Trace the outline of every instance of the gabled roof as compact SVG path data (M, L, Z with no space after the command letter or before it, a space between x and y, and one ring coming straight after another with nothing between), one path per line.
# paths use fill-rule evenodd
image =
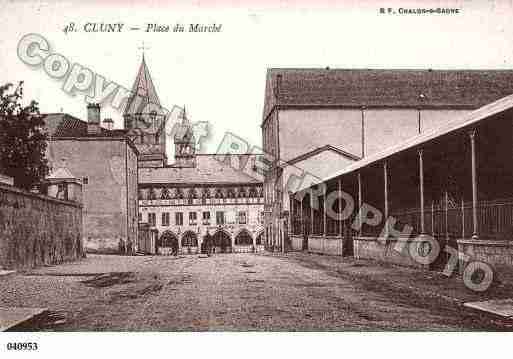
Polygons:
M71 115L64 113L51 113L49 114L42 114L43 119L45 122L45 128L47 129L48 135L54 138L73 137L77 138L82 137L120 137L125 136L126 131L122 129L109 130L102 127L100 133L93 135L87 134L87 122L81 120Z
M331 151L336 153L353 161L358 161L361 157L355 155L333 146L328 144L317 148L309 152L303 154L281 164L279 165L283 167L289 165L293 165L304 160L314 156L322 152L327 151Z
M131 96L128 101L124 111L124 115L134 115L142 112L149 113L149 109L154 109L158 111L160 107L160 102L148 68L146 64L144 55L143 55L141 64L137 75L131 90Z
M267 73L263 119L265 120L275 105L288 106L381 107L446 108L462 108L475 109L513 93L513 70L428 70L390 69L291 69L271 68Z
M262 176L253 171L253 165L257 155L233 155L229 156L214 154L197 154L195 159L196 163L196 167L186 167L170 166L158 168L139 168L139 183L143 185L146 184L209 184L236 184L261 183L260 179ZM255 175L247 175L248 171ZM230 166L228 161L232 161Z

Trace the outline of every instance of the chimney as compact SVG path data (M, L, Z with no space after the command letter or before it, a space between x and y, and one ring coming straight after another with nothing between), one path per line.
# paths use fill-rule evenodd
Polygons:
M113 128L114 121L110 118L105 118L103 121L103 127L108 130L112 130Z
M89 103L87 106L87 118L88 122L87 127L87 134L90 135L96 135L100 133L101 132L100 121L100 105L97 103Z

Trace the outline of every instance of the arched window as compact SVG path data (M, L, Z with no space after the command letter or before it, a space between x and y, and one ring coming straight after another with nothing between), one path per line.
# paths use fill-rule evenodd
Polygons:
M231 249L231 239L229 235L225 232L221 230L218 230L213 236L214 246L219 247L220 247L221 251L222 252L226 252L230 247Z
M240 187L239 192L239 198L245 198L246 196L246 189L244 187Z
M234 188L228 188L227 193L227 198L236 198L235 192Z
M216 188L215 197L216 198L224 198L224 195L221 189L219 187L217 190Z
M168 188L163 188L162 192L161 193L161 199L170 199L170 195L169 190Z
M183 192L181 188L177 188L175 194L175 198L178 199L183 199L184 197Z
M198 245L197 237L196 233L195 233L191 231L188 231L183 234L181 242L183 248L184 247L197 247Z
M171 248L177 246L178 242L178 240L176 236L173 232L169 231L165 231L157 241L157 246L160 247L169 247Z
M249 197L253 198L257 197L258 193L257 194L257 189L254 187L250 187L249 192Z
M208 188L203 188L202 193L202 198L210 198L210 192Z

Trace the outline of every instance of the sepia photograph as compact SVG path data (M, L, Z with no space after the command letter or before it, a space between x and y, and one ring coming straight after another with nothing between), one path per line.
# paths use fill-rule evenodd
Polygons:
M344 354L368 357L380 355L431 357L439 347L443 356L483 357L506 347L513 324L513 2L508 0L386 1L298 0L237 1L127 0L89 1L0 0L0 215L0 353L11 358L28 351L34 357L67 358L80 347L78 355L144 357L150 355L247 357L278 356L306 357Z

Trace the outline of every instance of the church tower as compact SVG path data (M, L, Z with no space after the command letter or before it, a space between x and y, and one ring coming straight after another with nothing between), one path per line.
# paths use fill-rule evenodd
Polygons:
M185 107L185 105L180 114L179 119L181 121L178 126L174 136L175 152L175 162L174 166L181 167L195 167L195 140L192 126L187 117Z
M143 54L141 64L134 83L132 87L131 95L128 100L123 115L125 128L129 137L132 139L140 154L138 159L139 163L139 167L161 167L165 165L167 161L166 150L166 139L165 128L166 118L165 113L162 108Z

